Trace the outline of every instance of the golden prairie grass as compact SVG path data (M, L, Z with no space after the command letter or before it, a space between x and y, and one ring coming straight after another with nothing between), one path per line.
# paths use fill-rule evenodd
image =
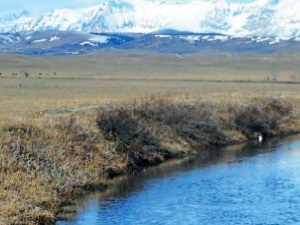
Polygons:
M9 119L15 120L18 118L39 112L55 110L57 111L80 110L86 107L96 107L101 104L111 104L119 102L130 101L138 96L143 97L168 93L184 101L186 100L186 95L204 99L214 98L213 99L222 98L227 95L230 99L248 96L271 96L289 98L298 98L300 84L274 83L252 83L230 82L176 81L161 81L157 80L153 81L137 80L132 81L124 80L110 81L112 80L80 80L70 81L70 86L67 82L63 83L56 80L46 79L42 80L42 84L38 84L34 83L34 79L26 80L26 84L20 88L16 85L8 83L6 87L2 87L6 84L0 79L0 123ZM56 87L54 83L59 83Z
M73 107L75 105L95 105L125 101L139 97L168 93L180 96L187 94L205 98L223 96L230 96L235 97L239 95L246 96L274 96L279 97L298 96L300 64L298 62L299 57L296 53L281 55L272 54L268 55L239 55L210 52L203 54L182 55L181 58L172 54L147 54L135 52L103 52L69 57L29 57L4 54L0 55L0 68L2 74L0 78L0 123L10 118L14 119L32 113L49 109L57 109ZM24 75L24 71L30 74L28 80ZM18 76L12 76L12 73L18 73Z

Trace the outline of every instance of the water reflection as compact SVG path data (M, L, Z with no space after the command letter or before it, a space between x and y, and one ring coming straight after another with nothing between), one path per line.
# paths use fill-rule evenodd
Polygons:
M285 143L275 141L258 144L254 142L244 146L238 146L204 152L198 156L180 161L174 161L155 168L148 169L123 180L111 190L103 193L94 193L78 201L78 206L84 208L73 221L56 223L60 225L107 224L294 224L300 222L300 186L300 144L287 139Z

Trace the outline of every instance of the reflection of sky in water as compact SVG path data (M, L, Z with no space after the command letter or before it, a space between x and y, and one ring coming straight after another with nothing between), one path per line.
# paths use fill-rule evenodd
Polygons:
M224 163L196 169L171 175L162 179L154 179L146 181L144 189L130 194L126 197L116 198L91 203L89 207L79 214L77 220L68 224L77 225L122 224L219 224L300 224L300 141L293 144L284 146L277 151L260 154L253 157L245 158L242 162L228 164Z

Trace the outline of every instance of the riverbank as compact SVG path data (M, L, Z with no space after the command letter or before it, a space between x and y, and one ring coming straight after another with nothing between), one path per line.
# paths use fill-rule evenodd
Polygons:
M97 109L92 109L70 113L39 113L34 116L23 121L5 125L1 132L1 149L0 156L1 170L0 197L1 201L0 212L0 224L55 224L55 220L67 213L68 204L72 204L72 199L86 191L108 187L115 177L161 163L169 159L193 154L204 148L217 148L233 144L251 141L258 141L260 135L264 139L298 133L300 129L300 103L298 99L290 99L263 97L257 98L243 98L189 99L184 101L170 97L137 100L131 103L101 106Z
M214 150L201 151L201 154L182 159L169 160L161 165L145 169L131 176L127 176L124 180L118 179L117 184L105 191L88 193L76 199L76 205L81 207L71 221L59 221L56 225L78 225L101 224L112 225L121 223L126 224L156 224L163 219L169 224L254 224L286 224L286 220L293 224L297 224L300 206L296 197L299 189L298 174L300 163L300 138L298 134L284 138L271 139L261 143L252 143L230 146ZM256 210L258 205L264 205L264 210Z

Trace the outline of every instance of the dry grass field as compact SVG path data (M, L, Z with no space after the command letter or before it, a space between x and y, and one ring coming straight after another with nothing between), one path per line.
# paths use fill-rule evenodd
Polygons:
M26 115L46 110L51 110L72 107L78 108L90 105L96 106L100 104L118 102L153 95L173 94L185 99L185 95L191 95L203 98L208 98L213 96L233 98L238 95L243 96L274 96L298 98L300 82L300 67L298 54L288 55L233 55L222 53L211 52L187 55L169 55L132 52L105 52L65 57L60 56L54 57L30 57L4 54L0 55L0 124L10 119L16 120ZM25 77L24 72L29 73L29 78Z
M130 169L147 165L154 165L170 158L190 152L191 148L202 142L204 146L238 143L253 138L251 133L264 132L268 137L299 132L300 126L300 64L296 53L292 55L232 55L213 52L189 55L171 55L147 54L135 52L108 52L66 57L31 57L0 54L0 202L0 224L52 224L68 205L73 196L83 191L107 186L110 178L126 173ZM118 124L120 129L115 137L107 137L111 132L111 124ZM144 132L137 138L128 132L128 128ZM143 101L143 97L158 96L158 100ZM127 139L127 144L115 144L120 140ZM258 121L250 112L259 112ZM177 121L182 115L186 115L187 119ZM260 126L252 127L252 120ZM160 102L160 98L169 100ZM149 151L154 145L155 151ZM99 114L98 106L102 107Z

